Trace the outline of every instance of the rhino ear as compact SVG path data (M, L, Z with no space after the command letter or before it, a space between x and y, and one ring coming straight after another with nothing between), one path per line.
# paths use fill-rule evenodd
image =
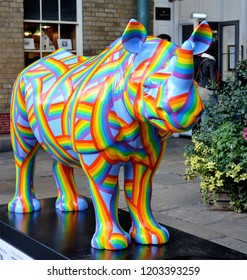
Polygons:
M192 47L194 56L195 55L205 52L208 49L212 42L212 32L210 27L206 21L204 21L199 25L197 26L188 40L191 43Z
M147 32L145 28L142 24L137 21L133 19L131 19L126 27L126 28L122 36L122 44L123 46L128 52L133 53L140 53L142 50L143 45L147 37Z

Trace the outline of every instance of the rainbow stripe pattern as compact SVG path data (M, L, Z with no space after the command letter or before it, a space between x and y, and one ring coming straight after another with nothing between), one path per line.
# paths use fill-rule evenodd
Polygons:
M144 27L137 21L131 20L124 31L123 36L119 38L97 56L89 57L81 57L61 49L39 60L22 71L14 84L11 105L11 137L16 166L16 192L8 207L10 212L26 213L40 210L40 201L35 197L33 180L35 157L40 146L53 156L53 171L58 191L56 208L62 211L79 211L87 208L87 203L77 191L72 169L83 167L89 183L96 216L96 230L91 242L92 247L99 249L117 250L125 248L130 244L132 238L142 244L163 244L169 240L169 232L154 220L151 209L152 180L165 150L166 139L174 132L190 129L199 117L203 109L193 78L193 51L204 50L210 45L210 28L205 22L196 29L189 40L181 46L147 35ZM124 231L118 221L118 204L119 190L118 177L120 168L124 168L125 180L124 184L125 196L132 220L132 226L129 233Z

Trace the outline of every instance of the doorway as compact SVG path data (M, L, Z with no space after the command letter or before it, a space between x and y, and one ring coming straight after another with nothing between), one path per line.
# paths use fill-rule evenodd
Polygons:
M210 53L216 60L219 72L221 76L233 73L237 64L239 60L239 22L237 19L236 21L216 22L208 22L213 34L213 40L212 44L210 48ZM179 38L181 43L188 39L196 25L198 24L198 21L187 20L187 21L180 22L180 32Z
M228 73L234 71L239 60L239 20L235 20L237 21L232 21L220 22L218 27L219 33L219 41L218 46L219 50L218 55L218 66L220 74Z

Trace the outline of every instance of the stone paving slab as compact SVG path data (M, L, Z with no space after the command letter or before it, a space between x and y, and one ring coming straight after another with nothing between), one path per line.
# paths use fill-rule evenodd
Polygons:
M207 227L210 229L218 232L222 230L220 229L224 229L224 233L225 235L246 243L245 246L246 250L247 248L247 231L246 233L247 228L246 221L238 220L239 221L229 220L221 219L223 220L218 220L217 224L216 222L208 225Z
M193 204L197 204L201 202L201 198L199 193L195 190L190 192L186 191L183 191L177 188L176 189L176 185L171 187L164 187L161 189L154 189L153 192L152 205L152 209L155 211L168 211L171 209L180 209L183 207L182 209L187 206L190 206L193 202Z
M205 239L212 240L220 240L220 239L225 237L225 235L221 233L205 228L202 229L201 225L200 225L186 221L183 220L172 216L170 216L165 212L154 212L154 216L157 221L162 221L162 223L171 227L176 228L183 231L200 237Z
M243 253L247 254L247 246L243 246L243 242L235 238L227 237L220 237L215 239L213 238L209 240L211 241L224 246L238 251Z
M208 211L207 207L206 205L201 203L202 204L197 204L186 206L182 208L173 209L166 212L167 214L180 219L200 225L210 225L215 223L218 224L227 216L228 216L228 213L224 211Z

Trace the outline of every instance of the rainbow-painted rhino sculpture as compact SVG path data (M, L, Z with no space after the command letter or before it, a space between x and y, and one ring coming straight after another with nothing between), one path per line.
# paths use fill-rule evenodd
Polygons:
M87 208L87 203L77 192L73 175L73 168L82 167L88 177L96 218L96 230L91 242L93 248L115 250L126 248L130 244L131 238L142 244L162 244L169 240L169 232L154 220L150 206L152 187L152 179L164 152L166 139L174 132L189 130L198 119L203 109L203 104L199 97L193 78L193 56L206 50L211 43L212 37L211 30L206 22L201 23L194 31L189 39L180 46L152 36L148 36L144 27L138 21L130 20L122 36L97 56L89 57L76 56L65 50L61 49L39 60L22 71L16 80L13 90L11 105L11 137L16 166L16 191L14 197L8 206L9 211L23 213L40 210L40 202L35 196L33 186L33 178L35 155L41 145L54 159L53 170L58 192L56 208L62 211L77 211ZM118 172L123 165L125 180L124 184L125 195L132 221L132 226L129 234L122 229L118 220Z

